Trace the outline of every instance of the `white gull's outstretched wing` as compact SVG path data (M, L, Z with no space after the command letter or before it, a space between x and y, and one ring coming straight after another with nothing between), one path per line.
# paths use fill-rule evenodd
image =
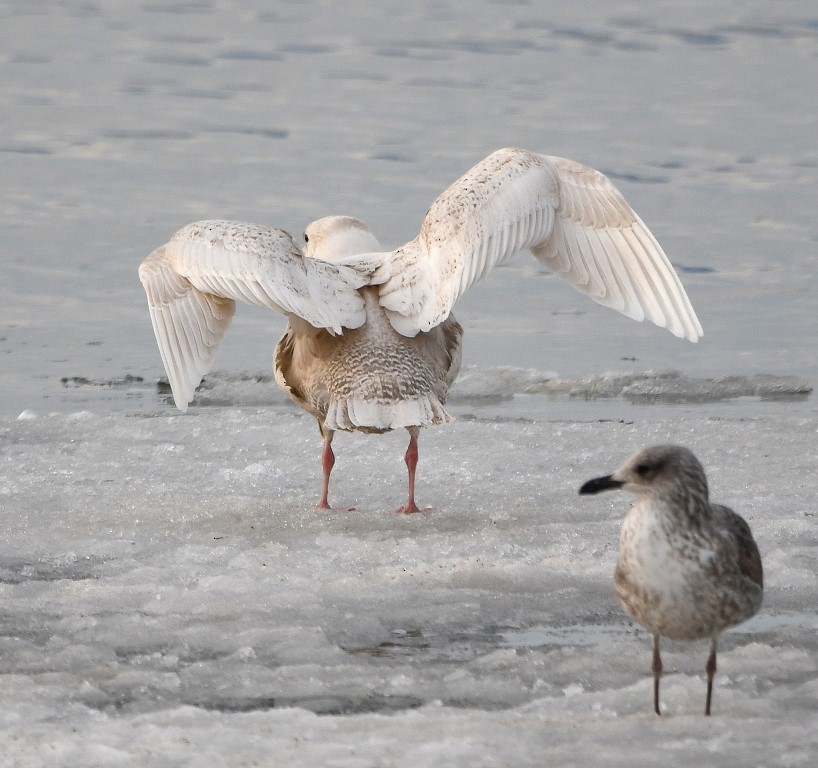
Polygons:
M177 407L183 412L192 398L196 387L210 367L235 311L235 301L267 306L277 311L301 317L313 326L341 333L343 327L356 328L366 322L363 300L357 289L368 282L373 265L365 260L346 259L341 264L304 257L287 232L246 223L222 221L203 221L188 225L175 233L168 243L151 253L140 266L139 275L147 295L152 324Z
M678 277L658 243L607 177L592 169L572 161L515 149L499 149L480 162L439 196L427 213L418 237L392 253L379 268L373 281L381 284L381 303L396 330L408 336L433 328L447 317L457 299L475 282L519 250L529 249L546 265L596 301L638 320L646 318L677 335L696 342L703 331Z
M639 321L647 319L677 336L696 342L703 331L681 282L659 243L609 179L600 172L570 160L556 157L543 157L556 169L560 193L560 201L551 235L542 243L534 245L530 250L548 267L599 303Z

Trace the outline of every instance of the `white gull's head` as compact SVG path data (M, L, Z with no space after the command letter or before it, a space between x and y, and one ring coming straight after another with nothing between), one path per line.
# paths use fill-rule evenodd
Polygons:
M339 215L324 217L313 222L307 226L304 236L305 243L304 252L306 256L327 261L334 261L359 254L380 251L381 247L371 230L361 221L352 217Z

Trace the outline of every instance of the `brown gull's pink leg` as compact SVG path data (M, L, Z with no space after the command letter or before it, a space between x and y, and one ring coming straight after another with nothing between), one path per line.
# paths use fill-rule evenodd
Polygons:
M660 653L660 649L659 634L653 634L653 654L652 669L654 681L654 710L657 715L661 715L659 703L659 692L660 680L662 672L662 663Z
M717 666L716 660L718 640L718 636L714 636L711 640L710 652L706 666L707 682L707 687L705 713L708 717L711 713L711 708L713 681Z

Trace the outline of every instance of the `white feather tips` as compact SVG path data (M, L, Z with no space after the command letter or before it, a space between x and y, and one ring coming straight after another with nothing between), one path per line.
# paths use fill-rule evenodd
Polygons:
M337 398L330 401L324 425L328 430L355 430L360 428L381 431L416 426L436 425L450 422L454 419L432 393L421 397L380 402L376 400L360 398Z
M177 408L184 412L202 378L208 371L235 311L235 304L232 300L200 292L174 270L171 260L163 247L150 254L140 267L139 274L147 295L152 325Z

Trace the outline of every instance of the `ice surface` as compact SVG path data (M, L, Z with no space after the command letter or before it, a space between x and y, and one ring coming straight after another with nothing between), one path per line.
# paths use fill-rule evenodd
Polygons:
M5 531L0 551L2 744L7 765L179 765L200 761L230 765L273 759L292 765L540 764L543 759L579 764L601 754L609 765L707 756L719 764L761 763L806 765L818 746L814 722L818 693L815 503L817 415L783 403L745 403L741 419L692 408L679 417L656 405L631 407L632 420L563 420L561 407L596 407L555 400L550 420L466 418L422 434L418 516L395 515L405 491L404 434L375 437L339 434L330 513L313 508L319 488L319 439L311 418L287 407L194 407L189 414L49 414L0 422L3 456L0 486ZM628 502L623 496L587 501L576 494L581 481L610 468L638 446L661 441L685 443L698 453L708 470L714 498L741 511L752 526L764 557L768 592L760 615L723 638L712 720L703 720L705 643L666 643L662 721L651 713L649 638L625 618L612 594L617 531Z
M1 8L0 267L0 767L219 766L496 766L815 765L818 758L818 597L816 356L818 161L814 101L818 48L814 3L805 1L590 3L386 3L66 2L11 0ZM675 263L706 330L697 346L597 307L524 255L501 267L458 302L467 365L452 394L456 423L421 435L417 516L392 514L405 497L405 434L338 437L331 512L315 510L320 478L318 430L271 384L270 357L284 318L242 307L217 362L187 415L178 414L156 384L163 374L135 269L142 257L195 218L228 217L299 231L315 217L339 212L362 217L390 248L413 237L430 202L444 187L490 151L509 144L574 158L607 172L650 227ZM576 488L647 444L669 440L693 447L706 465L714 499L733 506L751 523L764 558L767 593L760 615L723 636L712 718L703 718L706 643L666 643L662 719L651 714L650 639L625 619L612 594L612 571L625 498L579 499Z

